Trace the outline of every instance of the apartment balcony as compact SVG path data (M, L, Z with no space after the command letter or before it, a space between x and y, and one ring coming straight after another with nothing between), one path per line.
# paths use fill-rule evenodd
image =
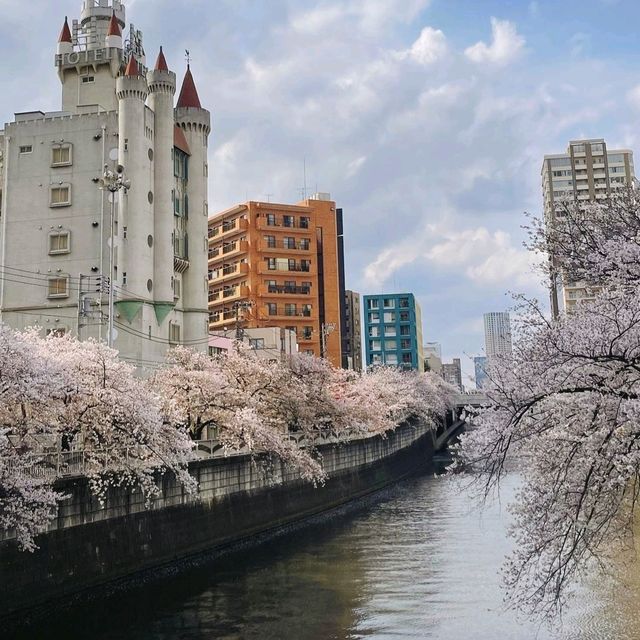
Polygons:
M269 275L275 277L279 274L288 274L286 273L301 275L316 275L315 265L304 265L297 263L274 269L270 269L265 261L262 261L258 266L258 273L262 275Z
M305 286L295 286L273 285L263 285L265 284L259 286L259 296L269 296L273 295L282 296L304 296L308 297L311 296L311 287Z
M209 292L209 303L223 302L225 303L246 298L249 296L250 290L248 286L236 286L227 288L214 292Z
M317 320L317 313L313 310L308 311L300 310L287 312L284 307L279 307L275 314L270 314L267 306L262 306L259 311L259 319L265 321L271 320L275 321L294 322L304 322L308 323Z
M235 311L231 311L214 315L209 322L209 329L220 329L224 327L229 327L234 325L236 320L236 316Z
M249 229L249 221L245 218L239 218L228 222L224 222L208 229L208 239L211 241L232 236L236 233L245 232Z
M272 232L277 235L282 234L309 234L312 230L312 224L301 225L298 221L292 225L285 225L280 219L274 224L268 224L267 218L261 217L256 220L256 228L261 231Z
M249 263L236 263L236 264L223 267L211 271L209 279L210 284L218 284L228 280L232 280L237 277L244 276L249 273Z
M296 242L295 245L285 245L284 242L278 241L274 244L262 240L259 245L260 252L281 254L284 253L291 253L296 254L303 253L307 253L311 251L311 243L306 243Z
M245 240L230 242L214 248L209 248L208 256L209 262L214 262L222 260L228 260L234 256L243 254L248 252L249 248L249 243Z
M305 333L300 331L297 335L297 342L300 344L307 344L317 342L318 338L314 337L314 332Z

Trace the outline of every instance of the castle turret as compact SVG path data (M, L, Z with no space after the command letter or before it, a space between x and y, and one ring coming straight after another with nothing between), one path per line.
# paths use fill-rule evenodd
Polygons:
M169 70L161 47L154 70L148 72L147 79L149 90L149 107L153 110L155 122L154 151L154 222L154 299L156 303L158 320L162 325L164 312L174 304L174 289L173 285L174 265L174 245L173 241L174 223L174 205L171 197L174 178L173 150L174 142L174 128L173 99L176 89L176 75Z
M188 257L189 267L183 275L183 304L184 308L185 340L196 340L201 337L208 321L208 252L207 245L208 223L207 209L208 187L208 164L207 160L208 138L211 129L210 112L202 108L190 67L188 65L175 112L175 121L184 134L191 154L189 161L187 230L189 240L188 245Z
M66 16L65 17L64 24L59 37L57 49L57 55L61 55L70 54L73 52L73 48L71 32L68 24L68 20Z
M127 193L121 195L121 204L118 222L118 242L120 246L118 253L118 285L124 290L118 297L125 300L148 301L153 300L153 209L154 187L151 168L153 153L153 114L145 106L148 90L147 83L133 54L129 59L124 75L118 77L116 84L119 116L119 138L118 159L131 183L131 187Z
M122 33L119 22L114 11L111 18L105 41L105 46L109 48L123 49L123 44Z

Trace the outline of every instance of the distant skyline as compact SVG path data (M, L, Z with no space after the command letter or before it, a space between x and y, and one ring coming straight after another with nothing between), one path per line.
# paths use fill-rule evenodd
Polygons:
M182 76L187 48L202 102L212 110L210 212L218 211L248 198L284 202L299 200L305 157L309 190L329 191L345 212L347 287L363 294L412 290L422 306L426 341L441 342L445 362L460 355L466 375L474 374L471 356L483 354L483 313L510 308L509 291L520 291L546 299L546 293L529 270L531 260L522 247L524 212L542 213L540 170L543 154L563 152L570 138L604 137L610 146L639 149L640 71L637 31L640 6L631 0L593 0L566 2L506 0L221 0L213 4L197 0L134 0L126 2L128 19L143 31L149 62L162 44L170 67ZM53 63L55 44L65 15L78 16L81 0L23 2L3 0L0 49L7 70L0 99L0 119L10 121L15 111L60 109L60 89Z

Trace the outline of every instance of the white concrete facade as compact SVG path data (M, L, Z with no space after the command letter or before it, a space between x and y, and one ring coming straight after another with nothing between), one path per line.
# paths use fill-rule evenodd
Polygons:
M169 346L180 344L206 351L208 342L207 277L207 158L210 112L184 98L174 110L176 75L168 70L162 52L153 71L146 68L141 33L132 28L126 39L117 34L126 26L125 7L119 0L85 0L80 20L62 29L55 62L62 85L62 112L50 113L35 112L18 114L0 136L1 147L0 306L1 321L17 329L38 325L45 331L66 332L85 338L107 339L107 278L114 288L116 337L113 344L123 357L142 367L162 361ZM114 170L119 163L132 186L116 195L114 206L114 263L110 274L110 193L100 190L98 182L106 166Z

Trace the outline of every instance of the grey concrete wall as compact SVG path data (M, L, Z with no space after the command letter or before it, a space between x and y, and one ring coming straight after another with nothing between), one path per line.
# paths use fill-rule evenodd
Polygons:
M265 459L242 456L196 462L191 469L200 482L199 496L187 496L171 475L162 477L162 495L148 508L140 492L112 489L103 506L92 496L85 479L66 480L59 487L71 496L60 505L58 516L49 532L38 537L39 549L34 553L20 552L13 540L0 541L0 618L18 614L22 611L209 550L285 525L332 508L390 484L432 460L433 436L425 427L404 425L386 438L371 438L340 445L321 446L322 459L330 479L320 488L301 480L298 473L275 461L265 470Z

